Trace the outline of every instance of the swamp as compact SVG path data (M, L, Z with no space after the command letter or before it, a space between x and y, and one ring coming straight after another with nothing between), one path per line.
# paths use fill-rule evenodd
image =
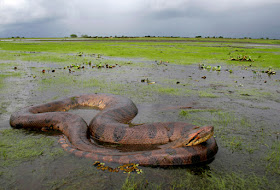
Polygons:
M228 39L162 38L84 39L56 38L58 39L0 39L0 189L197 189L280 189L280 40ZM181 121L201 126L214 125L214 135L219 148L214 160L209 163L191 166L157 167L139 167L141 172L117 172L103 171L94 166L94 160L81 158L64 151L58 141L62 133L53 131L45 132L10 128L9 120L12 113L27 106L45 103L67 97L90 93L107 93L121 95L131 99L138 107L139 112L132 123L149 123L165 121ZM79 115L89 122L99 111L88 109L75 109L68 111ZM104 163L113 168L119 167L117 163ZM181 109L171 109L167 107L176 107Z

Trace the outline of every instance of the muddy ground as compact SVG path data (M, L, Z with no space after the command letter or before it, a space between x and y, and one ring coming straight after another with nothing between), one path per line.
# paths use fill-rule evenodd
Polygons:
M32 132L13 129L12 132L0 133L0 138L6 138L5 134L9 133L12 142L1 142L0 147L4 148L9 146L14 147L11 143L25 139L43 139L54 142L44 147L40 155L26 159L21 157L14 159L2 149L0 157L3 163L0 168L0 189L126 189L230 189L254 188L267 189L280 188L280 128L279 124L280 102L280 71L276 70L276 75L268 75L265 69L250 67L250 62L244 62L242 67L222 64L220 71L211 70L214 65L208 70L197 64L187 66L135 59L104 57L99 58L94 57L92 63L79 63L80 67L66 67L74 63L65 64L16 61L0 61L4 68L1 72L6 72L11 74L6 77L1 91L1 115L0 130L10 130L9 119L11 113L26 106L44 103L68 96L98 92L120 94L132 99L137 105L140 112L133 122L138 123L162 121L183 121L200 125L213 125L215 129L215 135L219 148L217 155L211 163L190 167L172 167L168 168L142 167L143 173L111 173L107 171L102 171L92 166L93 161L77 157L62 151L58 142L60 134L52 134L40 132ZM80 114L88 123L98 111L87 109L83 110L71 110L71 112ZM176 106L190 106L190 109L176 109ZM103 68L107 63L114 68ZM118 164L105 163L116 168ZM118 65L114 65L114 60L118 60ZM103 67L97 68L100 63Z

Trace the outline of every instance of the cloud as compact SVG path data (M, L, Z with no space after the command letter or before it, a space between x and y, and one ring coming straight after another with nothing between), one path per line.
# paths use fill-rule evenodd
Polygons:
M197 0L124 0L120 1L110 0L47 0L0 0L0 36L6 36L17 35L45 37L50 36L67 36L72 33L94 35L171 35L192 36L200 34L216 35L222 31L229 36L233 34L240 35L246 34L269 33L279 38L280 27L278 23L280 3L280 0Z
M42 37L55 36L62 35L62 32L57 31L60 30L64 31L64 29L61 25L63 19L67 18L68 10L70 9L67 9L68 5L66 0L48 0L50 1L42 0L0 0L0 36L5 37L17 36L34 37Z
M174 1L166 0L144 0L144 4L146 4L151 10L158 11L162 11L168 9L178 9L195 8L199 8L205 10L216 12L217 11L226 11L230 9L234 9L238 8L238 9L258 7L265 5L276 4L280 4L279 0L211 0L213 1L205 0L172 0Z
M257 11L264 7L270 7L280 5L280 1L276 0L211 0L213 1L205 0L198 0L194 1L190 0L176 0L172 1L166 0L146 0L146 11L149 15L158 19L162 19L184 17L202 17L206 19L210 17L216 17L217 15L221 16L224 15L229 16L229 12L234 14L230 16L235 16L240 13L254 10Z
M63 17L63 13L65 13L65 11L63 11L62 6L68 1L62 0L53 1L37 0L2 0L0 5L0 25L7 25L18 24L36 22L41 20L56 19Z

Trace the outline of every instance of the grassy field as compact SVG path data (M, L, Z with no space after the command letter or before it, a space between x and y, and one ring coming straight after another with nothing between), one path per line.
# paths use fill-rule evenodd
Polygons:
M60 39L15 39L11 41L0 41L0 184L0 189L151 189L280 189L280 133L279 129L280 85L280 40L200 38L119 38ZM76 157L64 151L57 141L60 133L50 132L50 133L11 129L9 122L10 114L24 107L48 102L69 96L96 92L102 92L122 95L133 100L139 109L139 115L132 121L139 123L166 121L179 121L191 123L201 126L206 125L213 125L219 150L214 161L208 164L190 167L172 167L168 168L142 167L143 173L113 173L98 170L92 166L94 161ZM81 115L88 123L95 113L90 110L82 110L78 109L69 111ZM190 106L192 109L173 109L169 107ZM239 61L231 61L236 58L246 56L247 60ZM117 164L105 163L113 168Z
M106 39L95 41L68 41L66 42L62 40L56 41L30 41L0 42L0 58L8 60L39 61L46 61L65 62L69 61L69 57L67 54L77 54L82 53L86 55L89 54L99 54L105 56L129 58L138 58L155 61L163 61L175 64L187 65L200 63L213 64L225 63L230 64L240 65L244 63L230 61L231 58L236 58L239 56L250 56L253 61L252 65L259 67L267 67L280 68L279 59L280 61L280 47L271 45L272 44L280 44L280 40L267 40L229 39L195 39L184 40L180 38L171 41L165 38L145 39L136 37L137 41L124 40L118 41ZM271 44L269 45L254 45L254 43L258 43ZM54 53L65 54L58 56Z

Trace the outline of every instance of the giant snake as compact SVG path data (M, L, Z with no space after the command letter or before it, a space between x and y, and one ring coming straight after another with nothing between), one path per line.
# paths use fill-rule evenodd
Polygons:
M129 99L122 96L109 94L98 94L94 94L75 96L44 104L26 107L12 114L10 120L10 125L15 128L28 128L44 130L51 129L61 131L64 135L59 141L65 150L78 156L106 162L113 162L122 164L129 163L136 163L142 165L167 166L170 165L187 165L200 163L213 159L218 150L216 142L213 136L213 127L209 126L203 127L199 127L191 124L180 122L160 122L136 125L132 127L130 125L131 120L137 115L138 110L134 103ZM65 111L79 107L89 107L101 110L91 121L89 125L79 116ZM102 143L108 144L133 145L137 146L142 145L158 145L156 149L126 152L106 146L102 146Z

